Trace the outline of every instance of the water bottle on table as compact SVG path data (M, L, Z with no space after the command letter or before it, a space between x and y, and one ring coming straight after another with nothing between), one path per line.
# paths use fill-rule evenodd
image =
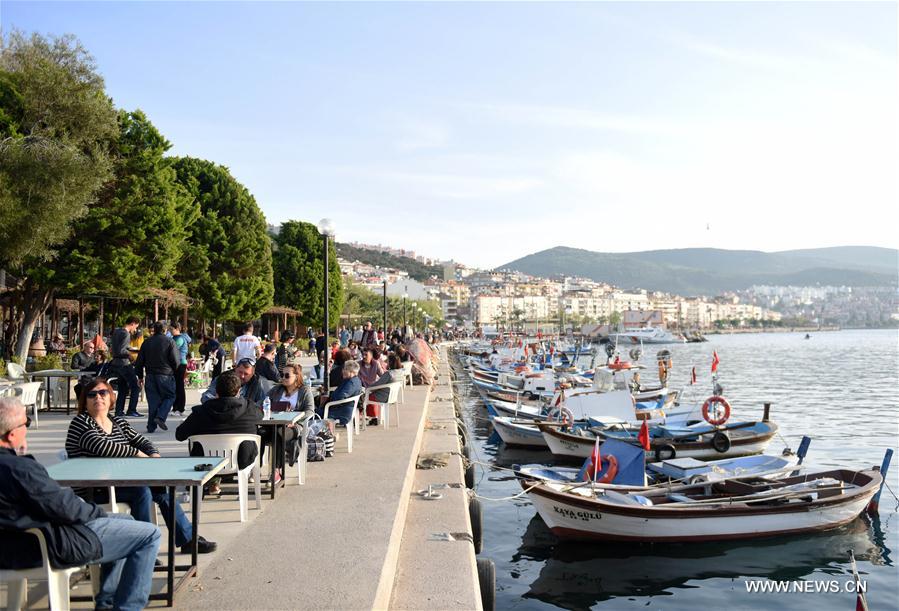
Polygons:
M264 420L271 420L271 401L269 397L265 397L263 404Z

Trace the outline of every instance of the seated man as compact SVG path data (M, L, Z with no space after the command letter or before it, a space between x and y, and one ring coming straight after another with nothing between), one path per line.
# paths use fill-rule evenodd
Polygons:
M95 347L93 341L89 341L84 344L81 351L73 355L70 363L72 371L78 371L86 369L92 366L95 362Z
M160 530L152 524L134 521L130 516L122 514L108 514L97 505L83 501L72 489L59 486L33 457L27 455L27 430L30 420L18 398L0 398L0 529L0 548L16 552L0 554L0 568L20 569L40 566L40 554L37 538L23 531L29 528L39 528L46 538L50 564L61 568L93 563L102 564L100 590L95 599L96 609L111 608L136 611L144 608L148 603L154 566L161 540Z
M257 434L257 423L261 421L263 416L262 409L256 404L243 397L238 396L241 389L241 380L232 372L226 372L216 379L215 384L216 396L193 408L188 418L177 427L175 434L176 440L185 441L191 436L209 434ZM238 450L238 467L244 468L257 458L256 444L249 442L242 442ZM196 444L191 449L191 455L203 456L203 449Z
M341 383L327 398L323 399L322 407L316 408L316 413L323 417L324 409L324 404L328 402L342 400L362 394L363 390L362 384L358 377L359 367L359 363L353 360L348 360L343 364L342 375L343 379ZM343 425L347 424L351 418L353 406L350 402L329 410L328 417Z
M256 373L255 368L255 360L246 357L238 362L233 372L239 378L241 386L238 396L245 398L250 401L261 407L265 398L271 390L273 385L270 381L263 378ZM204 403L218 396L216 389L217 378L212 380L209 389L202 394L200 403Z
M281 377L279 372L275 365L276 349L276 344L270 343L265 345L263 352L256 364L256 372L261 378L265 378L274 384L281 382Z

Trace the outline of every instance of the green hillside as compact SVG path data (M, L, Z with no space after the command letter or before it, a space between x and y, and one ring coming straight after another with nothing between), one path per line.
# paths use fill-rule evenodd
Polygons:
M388 268L406 271L411 278L420 281L426 280L432 276L442 277L443 271L442 267L425 265L411 258L396 256L384 251L376 251L358 248L342 243L337 243L337 252L340 257L350 261L356 261L384 268Z
M801 285L895 286L899 281L896 264L897 250L869 247L848 247L844 249L821 249L772 253L716 249L684 249L621 253L604 253L565 247L557 247L526 256L499 267L545 277L561 274L579 276L625 288L641 288L685 295L714 295L725 291L745 289L754 284ZM891 273L889 265L890 256L894 262Z

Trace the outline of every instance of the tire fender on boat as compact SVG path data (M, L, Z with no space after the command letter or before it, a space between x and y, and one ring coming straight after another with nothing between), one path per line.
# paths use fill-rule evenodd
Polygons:
M670 460L676 458L676 449L674 445L670 443L666 443L657 447L654 454L656 463L665 460Z
M711 443L713 449L720 453L726 453L731 447L731 440L725 431L718 431L712 436Z
M710 424L717 426L723 425L729 418L731 413L731 406L723 396L717 395L713 395L704 401L702 408L702 417ZM724 414L721 418L713 419L710 416L710 409L715 405L722 405L724 408Z
M464 474L464 478L465 486L469 489L474 489L475 483L475 467L474 463L470 463L466 469Z

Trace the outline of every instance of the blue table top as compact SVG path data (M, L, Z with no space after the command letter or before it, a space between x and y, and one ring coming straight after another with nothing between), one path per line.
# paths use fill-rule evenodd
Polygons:
M227 465L227 459L218 457L174 457L172 458L75 458L63 461L48 468L49 475L60 484L70 486L98 486L153 485L165 486L178 485L202 485ZM207 471L195 471L194 467L201 464L212 464L213 468Z

